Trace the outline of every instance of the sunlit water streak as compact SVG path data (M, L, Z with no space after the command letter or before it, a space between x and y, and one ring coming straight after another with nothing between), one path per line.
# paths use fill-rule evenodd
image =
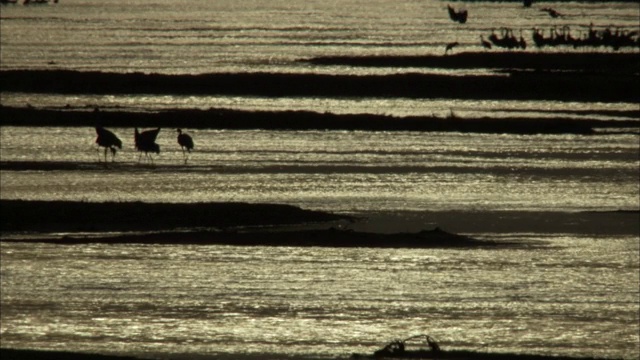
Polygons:
M227 354L259 358L265 354L330 357L372 351L389 340L426 332L438 338L444 347L551 354L639 358L639 243L637 235L599 236L535 233L531 234L473 234L479 237L534 243L547 240L545 247L492 250L411 250L105 245L58 246L1 243L0 273L2 284L0 333L3 347L52 349L133 354ZM160 131L161 154L153 165L139 164L131 127L113 129L125 143L112 166L95 166L102 153L96 153L93 128L0 128L0 159L4 162L60 163L73 165L59 170L1 171L1 199L154 201L169 202L230 201L289 203L306 208L359 214L408 210L534 210L539 211L636 210L640 208L638 135L549 135L527 136L446 133L313 131L219 131L186 129L196 140L196 150L185 165L172 128ZM257 71L362 75L420 72L447 74L487 74L487 69L460 71L443 69L323 67L297 61L321 55L404 55L443 54L445 43L460 41L457 51L482 51L478 37L507 26L529 38L533 27L545 30L569 24L575 36L593 23L598 30L610 25L631 31L637 30L638 9L635 3L543 3L566 15L559 21L536 8L524 9L520 3L464 2L471 15L465 26L448 20L445 1L288 0L284 1L63 0L55 6L2 6L0 15L1 69L67 69L130 72L189 73ZM259 98L216 96L108 96L2 93L2 106L75 107L153 111L168 108L225 107L246 110L308 110L322 112L438 116L508 116L565 117L618 120L628 117L614 112L637 111L637 104L613 104L522 101L472 102L455 100ZM540 51L593 51L560 48Z
M461 43L455 51L482 51L480 35L488 36L493 29L512 28L518 37L521 31L530 44L527 51L535 51L531 40L532 28L545 30L570 26L574 38L585 34L592 22L598 31L612 25L626 31L637 31L638 8L636 3L546 3L526 9L521 3L481 2L459 4L469 10L470 16L466 24L453 23L448 17L445 2L429 0L388 1L384 0L362 1L289 0L237 2L233 0L198 2L174 1L136 1L65 0L54 6L3 6L1 18L2 68L61 68L127 72L136 71L169 73L242 72L251 71L352 73L364 70L350 67L320 67L297 62L301 59L323 55L402 55L443 54L445 44L455 41ZM550 6L563 14L562 18L554 19L538 8ZM594 51L590 49L576 50L566 46L542 51ZM406 71L402 69L365 69L370 72ZM595 51L612 51L601 48Z
M402 117L409 116L431 116L445 118L453 115L464 118L565 118L599 120L624 120L635 119L640 111L637 104L631 103L576 102L527 100L523 101L503 100L420 99L394 98L333 98L281 97L227 96L221 95L211 96L157 95L153 94L135 95L110 95L76 94L72 95L4 92L0 103L5 106L21 107L34 106L57 109L63 108L67 110L91 110L98 108L105 110L130 111L158 111L172 109L198 109L223 108L247 111L280 111L284 109L296 111L311 111L321 113L346 114L372 114Z
M640 208L638 173L638 135L549 135L527 136L448 133L316 131L235 131L197 130L189 131L197 144L186 165L173 128L161 130L158 141L162 151L151 166L134 150L132 128L112 128L122 139L125 147L117 155L115 164L105 167L96 165L103 156L94 143L94 128L41 128L3 127L0 149L3 161L85 162L88 166L62 171L2 171L2 199L53 199L103 201L191 202L208 201L238 201L288 203L308 208L346 212L354 211L475 209L480 210L634 210Z
M390 339L426 332L440 339L444 347L533 353L636 358L638 354L638 237L634 235L594 236L567 234L476 234L476 236L535 244L539 239L548 242L545 246L504 250L417 250L264 248L98 245L68 246L2 244L2 335L5 346L135 354L233 354L259 358L266 353L297 356L337 357L354 352L370 352ZM317 131L190 131L198 146L185 165L172 129L161 130L159 141L164 153L151 165L137 163L138 154L133 151L131 128L113 128L126 142L114 165L98 166L92 128L44 128L2 127L0 149L2 161L81 164L77 169L48 171L2 171L2 198L189 202L230 200L287 203L307 208L360 214L382 211L467 209L476 211L503 210L569 211L639 209L638 135L547 135L527 136L445 133Z
M353 352L370 352L393 338L428 332L449 348L634 358L638 356L638 241L633 237L594 237L552 236L552 248L473 251L472 257L467 250L407 250L189 246L99 245L66 246L2 244L2 346L27 346L38 348L127 353L202 354L227 353L257 355L268 353L324 357L345 356ZM501 237L523 239L523 235L512 234Z

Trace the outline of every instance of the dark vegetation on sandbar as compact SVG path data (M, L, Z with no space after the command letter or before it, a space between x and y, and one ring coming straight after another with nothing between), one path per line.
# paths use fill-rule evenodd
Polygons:
M431 131L442 132L446 131L490 133L539 134L572 133L577 134L594 134L594 128L604 128L608 127L636 129L640 126L640 120L605 121L563 118L461 118L450 115L446 117L422 116L397 117L386 115L360 114L347 114L343 115L305 111L249 111L225 109L215 109L201 110L193 109L183 110L177 109L154 112L135 112L114 110L92 111L85 109L47 109L4 107L0 105L0 126L81 126L92 127L98 125L109 127L176 127L202 129L228 129L239 130L258 129L281 130L357 130L380 131Z
M157 231L187 228L210 228L225 229L237 227L255 226L284 225L350 220L350 217L316 211L306 210L294 206L277 204L233 203L155 203L133 202L109 202L99 203L89 202L55 201L0 200L0 229L4 232L89 232L112 231Z
M277 97L362 97L445 98L475 100L545 100L623 102L639 102L640 95L636 89L638 74L591 71L580 72L544 71L519 71L508 74L455 76L430 74L348 75L297 74L277 73L222 73L191 75L180 75L129 73L86 72L66 70L7 70L0 72L0 91L71 94L163 94L186 95L223 95Z

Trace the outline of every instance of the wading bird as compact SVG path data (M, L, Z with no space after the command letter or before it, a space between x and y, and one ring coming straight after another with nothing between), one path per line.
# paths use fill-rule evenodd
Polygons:
M107 149L111 150L112 156L112 160L113 162L117 151L116 147L117 148L122 149L122 143L120 139L112 132L100 126L95 127L97 135L96 143L100 147L104 147L105 164L107 160Z
M136 149L141 152L145 152L145 157L153 163L153 160L149 153L150 152L158 154L160 153L160 149L159 145L155 142L158 134L161 128L139 132L136 126L134 135L135 145ZM141 153L137 162L140 162L140 158L142 155Z
M183 154L185 164L187 163L187 159L188 159L187 155L185 152L185 147L186 149L189 154L194 147L194 143L193 140L191 136L185 133L184 132L183 134L181 129L176 129L176 130L178 134L177 139L178 143L181 147Z
M551 16L552 18L556 18L564 16L558 12L554 9L549 7L545 7L545 8L540 9L540 11L545 12L547 12L549 16Z
M483 36L481 34L480 37L482 46L486 49L491 49L492 47L491 43L485 40Z
M455 47L459 45L459 43L457 42L447 43L445 50L445 55L447 54L449 50L451 50Z

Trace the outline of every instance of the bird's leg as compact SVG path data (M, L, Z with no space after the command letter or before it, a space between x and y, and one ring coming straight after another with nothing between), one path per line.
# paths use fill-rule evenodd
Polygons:
M104 152L105 164L107 161L107 147L105 147Z

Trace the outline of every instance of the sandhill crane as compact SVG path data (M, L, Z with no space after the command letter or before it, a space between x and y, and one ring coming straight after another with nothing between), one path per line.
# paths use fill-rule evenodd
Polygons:
M187 134L182 132L182 130L178 128L176 130L178 134L177 139L178 143L181 147L183 154L185 165L187 162L187 156L185 152L185 147L189 154L194 147L194 143L193 140L191 136Z
M155 142L158 134L161 128L139 132L136 126L134 135L135 145L136 149L141 152L145 152L145 157L149 159L153 163L153 159L150 157L149 152L152 152L158 154L160 153L159 145ZM140 158L142 155L141 153L137 162L140 162Z
M564 16L558 12L554 9L552 8L547 7L540 9L540 11L545 12L547 12L552 18L556 18Z
M520 30L520 37L518 43L519 47L524 50L527 46L527 44L522 34L522 30Z
M107 149L111 150L112 156L112 160L113 162L117 151L116 147L117 148L122 149L122 143L120 139L112 132L100 126L96 126L95 129L97 134L96 143L100 147L104 147L105 164L107 160Z
M462 9L457 11L452 7L449 5L447 5L448 12L451 19L452 20L461 23L461 24L466 23L468 16L468 12L466 9Z
M455 47L459 45L459 43L457 42L447 43L445 50L445 55L447 54L449 50L451 50Z
M486 49L491 49L492 47L491 43L485 40L483 36L484 35L480 35L481 42L482 46Z

